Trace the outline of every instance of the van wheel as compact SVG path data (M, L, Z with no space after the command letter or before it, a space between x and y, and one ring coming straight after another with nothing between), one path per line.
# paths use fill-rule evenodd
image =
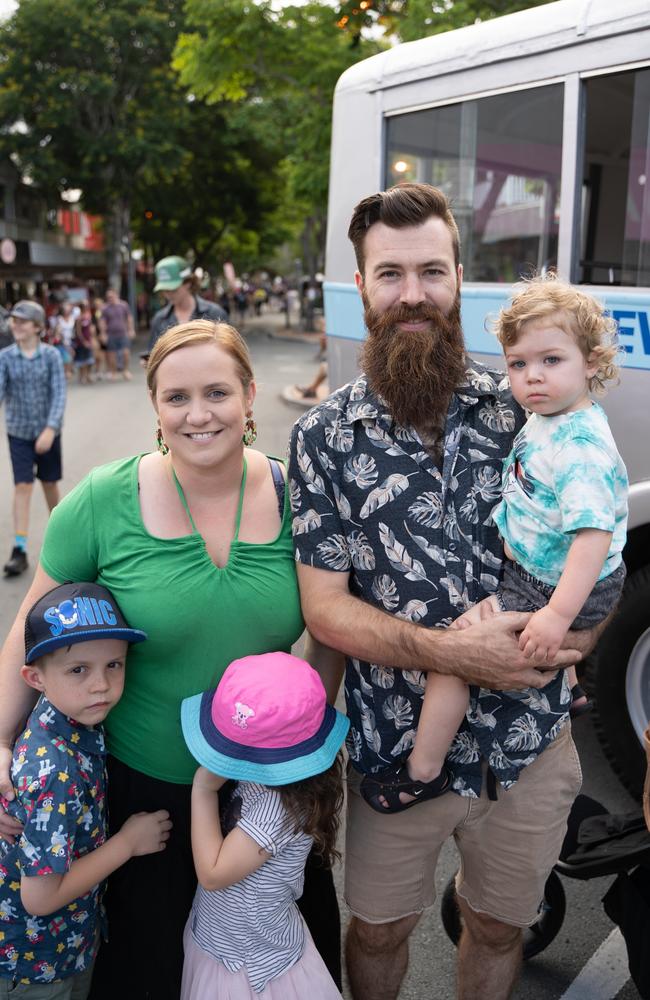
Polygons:
M646 760L642 745L642 735L650 717L650 566L645 566L631 575L626 582L616 617L603 635L594 653L587 663L585 682L588 691L594 702L594 726L605 754L623 784L637 799L641 799L646 767Z
M539 911L537 920L523 932L523 958L527 960L542 952L556 936L562 925L566 910L566 899L561 880L553 870L545 884L544 895ZM456 896L455 875L446 886L441 903L441 917L444 928L448 936L454 944L458 945L462 929L462 919Z

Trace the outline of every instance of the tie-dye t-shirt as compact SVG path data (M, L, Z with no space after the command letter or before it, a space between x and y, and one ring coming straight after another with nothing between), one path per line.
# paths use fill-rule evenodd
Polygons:
M578 529L594 528L613 533L610 548L599 579L609 576L620 564L626 537L628 480L625 466L618 452L603 409L594 403L589 408L555 416L532 414L515 439L512 450L504 466L503 481L503 498L493 515L502 536L509 546L517 562L528 572L549 585L556 586L563 571L569 550Z

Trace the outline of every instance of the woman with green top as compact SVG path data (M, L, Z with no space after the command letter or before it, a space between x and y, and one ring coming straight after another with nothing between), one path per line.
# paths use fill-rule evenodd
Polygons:
M55 509L49 522L37 572L6 643L0 661L0 792L7 793L6 773L13 740L32 704L18 671L23 661L24 616L35 600L63 581L97 581L111 590L128 620L147 633L148 640L130 650L123 698L107 718L109 819L117 828L131 812L167 808L174 824L166 852L129 862L110 882L106 897L110 942L101 948L91 997L114 997L126 988L130 999L178 1000L182 965L182 933L196 885L190 842L190 788L196 765L182 738L179 707L183 699L214 686L229 663L245 655L290 649L303 630L292 548L290 512L282 465L250 447L257 436L252 411L256 391L248 350L238 332L228 325L200 319L168 330L154 346L147 368L147 383L158 420L156 452L124 459L93 470ZM334 904L325 927L310 928L316 940L338 953L338 912ZM334 898L330 872L316 871L318 906ZM12 833L2 820L0 834Z

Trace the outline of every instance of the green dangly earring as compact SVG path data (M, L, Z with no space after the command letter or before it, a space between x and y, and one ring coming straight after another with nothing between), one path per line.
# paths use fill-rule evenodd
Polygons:
M245 446L249 447L257 440L257 428L256 423L252 416L248 416L246 422L242 440Z
M160 424L158 424L156 435L156 441L158 450L163 456L169 454L169 448L165 442L163 438L162 431Z

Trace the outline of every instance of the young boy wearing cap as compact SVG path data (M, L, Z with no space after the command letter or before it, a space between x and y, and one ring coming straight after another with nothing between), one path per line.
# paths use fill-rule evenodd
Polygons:
M35 469L50 511L59 502L59 482L62 477L60 435L66 396L66 380L60 354L53 346L41 342L40 335L45 325L45 312L37 302L26 300L17 303L10 313L10 324L15 344L0 350L0 403L6 399L5 419L15 486L13 506L15 539L10 557L4 566L6 576L16 576L28 569L27 542L30 506Z
M106 789L105 754L102 721L122 695L127 644L146 640L146 633L129 627L110 592L95 583L62 584L39 599L27 614L25 629L26 662L21 671L25 681L41 695L14 747L12 770L15 798L1 804L24 825L16 844L0 843L0 999L18 994L34 1000L83 1000L88 994L102 923L101 897L105 878L132 857L164 850L171 826L167 811L134 814L113 837L107 838L105 803Z

